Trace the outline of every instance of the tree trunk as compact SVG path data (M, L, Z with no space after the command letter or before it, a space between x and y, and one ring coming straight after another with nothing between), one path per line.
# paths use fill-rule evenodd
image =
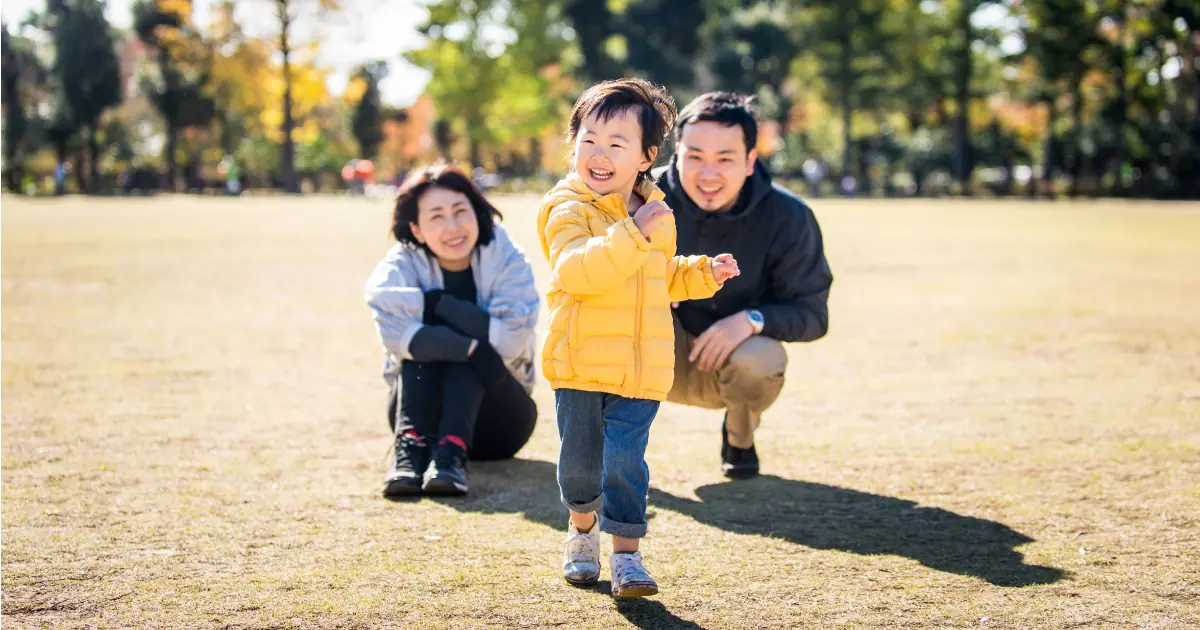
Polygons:
M87 178L87 169L84 167L85 157L77 152L72 158L74 172L76 179L79 192L83 193L87 191L89 184Z
M87 142L89 173L88 178L88 192L94 194L99 192L99 167L98 163L99 151L97 136L97 121L88 126L87 135Z
M851 66L852 60L852 41L850 36L847 11L843 5L839 10L838 28L841 39L840 102L843 119L843 143L844 149L842 159L842 178L851 175L853 167L852 155L853 149L852 128L852 111L851 96L853 79Z
M1083 155L1082 147L1083 113L1082 72L1077 72L1071 79L1071 86L1070 86L1072 102L1071 110L1073 135L1072 160L1070 167L1071 184L1069 190L1069 195L1075 198L1079 193L1079 181L1082 175Z
M1056 101L1052 98L1047 102L1048 112L1047 133L1044 147L1043 170L1043 183L1047 196L1053 199L1053 179L1056 157L1054 136L1058 113ZM1031 185L1036 189L1031 180Z
M1128 90L1127 86L1128 68L1128 55L1126 46L1128 37L1127 6L1126 0L1120 0L1116 11L1117 37L1113 50L1115 74L1113 78L1116 90L1113 108L1114 113L1113 124L1115 139L1111 161L1113 189L1124 193L1124 183L1122 179L1123 168L1128 159L1125 131L1128 119Z
M280 21L280 41L283 66L284 91L282 108L283 112L283 120L282 127L283 139L281 159L282 165L283 188L285 192L294 194L300 192L296 176L294 162L295 150L293 136L294 123L292 108L292 77L290 71L290 54L289 33L291 18L289 11L290 0L277 0L277 10Z
M162 102L162 112L166 129L166 143L164 149L164 163L166 170L166 191L177 192L178 166L176 159L176 153L178 142L178 116L179 106L177 96L171 96L171 100ZM160 72L166 85L164 95L177 95L179 90L179 83L177 75L170 66L171 61L169 52L165 46L160 46L158 50L158 63Z
M23 176L23 168L19 162L5 169L5 178L6 186L10 192L19 193Z
M957 107L954 122L954 149L953 164L954 178L960 184L962 194L969 194L969 181L971 169L969 140L968 136L969 120L970 79L972 72L971 47L973 36L970 19L977 0L963 0L959 18L959 29L963 41L956 69L956 101Z
M471 136L468 136L468 141L469 153L468 160L472 169L480 167L481 154L479 143L477 139Z
M167 127L166 142L164 150L164 160L166 168L166 183L165 190L173 193L177 191L178 167L176 159L176 155L178 140L178 132L171 121L167 121Z
M542 156L542 146L540 138L534 136L530 138L530 150L529 175L533 176L537 176L541 174Z
M482 150L476 131L484 128L483 112L477 108L469 112L466 117L467 127L468 150L469 152L468 160L472 169L480 167L482 161L481 154Z

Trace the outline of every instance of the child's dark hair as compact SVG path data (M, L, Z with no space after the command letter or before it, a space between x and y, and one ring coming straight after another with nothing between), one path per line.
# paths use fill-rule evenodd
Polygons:
M635 109L642 132L641 142L644 158L653 162L664 143L677 115L675 103L665 88L640 79L628 78L603 82L592 86L583 92L575 103L569 122L567 142L573 145L584 120L594 114L601 120L606 121L618 114L629 109ZM640 184L647 176L647 171L639 171L636 182Z
M680 113L675 122L674 131L674 139L678 142L686 125L698 122L716 122L725 126L738 125L742 130L747 153L756 147L758 123L752 103L753 97L734 93L717 91L703 94L687 105Z
M419 168L406 178L398 193L392 223L392 234L399 242L422 247L428 252L428 247L418 241L412 232L410 225L418 222L419 209L418 202L422 195L431 188L438 187L462 193L469 200L477 219L479 230L477 246L487 245L493 240L495 220L503 218L501 214L485 197L469 176L454 164L440 163Z

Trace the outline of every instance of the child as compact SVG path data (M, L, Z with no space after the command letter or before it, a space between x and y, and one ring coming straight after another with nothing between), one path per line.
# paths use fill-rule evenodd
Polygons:
M677 113L673 101L663 89L634 78L593 85L580 96L571 115L567 138L573 145L571 174L545 196L538 217L542 247L554 270L547 301L550 306L550 329L543 348L543 369L555 392L561 447L557 474L562 500L571 512L564 563L564 579L578 586L597 582L601 562L596 528L613 536L612 594L621 598L656 594L659 587L643 566L638 543L645 534L649 473L644 457L651 423L672 386L674 354L671 302L710 297L739 270L731 255L677 257L674 218L662 195L647 174Z

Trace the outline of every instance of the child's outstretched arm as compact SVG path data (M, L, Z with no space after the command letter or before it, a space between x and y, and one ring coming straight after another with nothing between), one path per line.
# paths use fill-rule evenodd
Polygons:
M612 225L604 234L593 236L590 232L584 206L578 203L563 203L552 210L547 220L544 235L556 285L567 293L578 295L593 295L606 292L634 274L644 263L650 251L650 244L630 217Z
M714 276L712 266L713 260L709 257L702 254L692 256L674 256L668 260L667 277L669 298L673 302L679 302L688 300L705 299L713 296L721 287Z

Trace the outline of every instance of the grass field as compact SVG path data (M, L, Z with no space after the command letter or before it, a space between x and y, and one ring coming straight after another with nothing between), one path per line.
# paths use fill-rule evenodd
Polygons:
M539 385L540 426L515 461L472 466L470 498L393 504L378 497L388 444L378 346L360 287L387 246L387 204L335 198L217 200L182 198L3 200L3 623L5 627L682 628L1193 628L1200 624L1200 212L1196 205L819 201L815 203L835 276L828 338L791 347L787 388L758 435L765 476L727 484L718 472L719 413L666 405L656 422L648 455L652 473L650 535L643 549L663 592L649 601L615 602L601 587L583 591L564 584L558 567L566 521L553 478L557 449L551 391ZM547 273L533 230L536 197L498 197L498 203L544 284Z

